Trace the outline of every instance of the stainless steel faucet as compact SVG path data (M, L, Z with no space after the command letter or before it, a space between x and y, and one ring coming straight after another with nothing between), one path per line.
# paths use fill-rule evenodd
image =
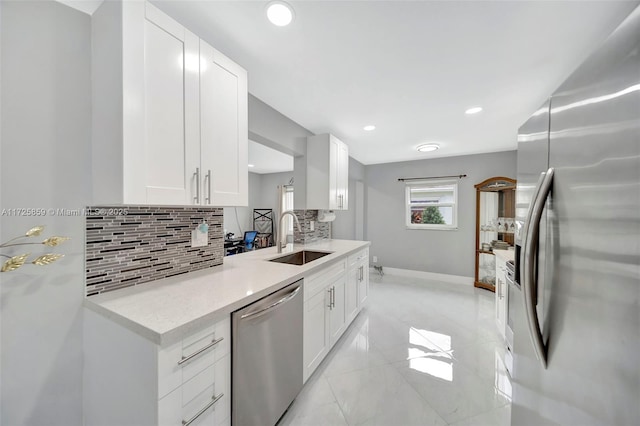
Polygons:
M285 215L290 214L294 219L298 228L299 232L302 232L301 227L299 221L297 217L293 211L289 210L290 211L285 211L281 213L278 224L277 233L276 243L277 247L277 253L282 253L282 249L283 245L281 243L282 221Z

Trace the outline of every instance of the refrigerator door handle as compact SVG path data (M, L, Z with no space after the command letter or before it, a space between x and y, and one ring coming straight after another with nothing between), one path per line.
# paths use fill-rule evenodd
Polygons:
M546 350L538 319L536 307L537 286L535 273L539 234L542 215L546 201L551 190L554 173L554 168L549 168L546 173L542 173L537 188L534 198L527 215L527 220L525 226L525 235L524 248L521 257L523 268L522 284L526 317L532 343L537 357L545 369L547 365Z

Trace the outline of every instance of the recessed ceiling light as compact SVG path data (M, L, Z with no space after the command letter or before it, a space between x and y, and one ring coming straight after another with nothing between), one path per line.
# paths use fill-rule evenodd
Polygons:
M376 126L372 125L367 125L366 127L365 125L363 129L366 131L372 131L376 129Z
M248 164L248 167L251 168L255 167L256 166L252 164Z
M439 149L439 144L429 143L428 144L424 144L420 145L416 148L419 152L431 152Z
M466 110L465 113L466 114L470 115L478 113L482 111L483 109L482 107L476 106L478 107L473 107Z
M293 20L294 16L293 8L288 4L280 0L276 0L269 3L266 10L267 16L270 22L277 26L286 26L290 24Z

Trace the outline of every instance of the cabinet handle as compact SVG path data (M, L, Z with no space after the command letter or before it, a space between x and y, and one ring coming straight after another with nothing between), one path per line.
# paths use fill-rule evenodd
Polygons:
M335 308L336 306L335 301L336 293L336 289L335 287L331 287L331 309Z
M178 366L190 360L204 352L213 347L219 343L223 340L224 340L224 337L220 337L219 339L214 340L209 344L197 351L188 356L184 356L177 362Z
M332 288L330 288L327 290L329 294L329 303L327 307L331 309L332 307Z
M331 291L331 307L332 309L335 308L335 286L332 286Z
M335 308L336 295L335 294L335 285L333 288L334 299L333 297L333 307Z
M205 180L207 183L207 196L205 199L205 204L209 205L210 203L211 205L211 170L209 169L206 176L205 175Z
M211 401L203 408L190 419L185 421L185 420L181 421L183 426L187 426L189 425L210 408L219 400L225 395L222 393L220 394L212 397L212 401Z
M547 349L541 331L536 308L537 302L537 284L536 267L540 224L546 201L552 188L554 173L554 168L549 168L545 173L541 173L532 202L526 217L524 236L524 246L520 256L522 267L521 281L526 317L531 339L536 356L544 368L547 369Z
M194 203L196 204L200 204L200 169L196 167L196 170L194 174L194 176L196 183L196 193L194 199Z

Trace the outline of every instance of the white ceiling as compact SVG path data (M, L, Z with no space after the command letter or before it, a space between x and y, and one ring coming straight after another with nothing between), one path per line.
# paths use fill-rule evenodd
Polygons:
M249 140L248 158L249 158L248 164L254 166L247 169L251 172L261 174L285 172L294 170L294 162L293 157L275 150L253 141Z
M516 129L598 44L636 7L639 2L611 0L597 1L419 1L290 1L297 17L289 27L275 27L264 18L267 1L151 0L159 7L246 68L249 74L249 89L251 93L314 133L331 132L349 144L351 156L365 164L369 164L516 149ZM56 0L91 15L103 0ZM414 148L421 143L436 141L442 148L434 153L417 153ZM473 116L466 116L463 110L480 104L485 111ZM361 128L369 123L377 126L374 132L366 132Z
M289 27L275 27L265 19L265 1L154 0L152 2L247 69L249 74L249 92L314 133L331 132L349 145L351 156L365 164L516 149L516 130L570 73L630 12L638 2L607 1L289 1L295 10L295 20ZM419 154L415 150L417 144L438 141L442 148L434 153ZM463 111L474 105L484 106L483 113L467 117ZM362 126L376 124L376 131L364 132Z

